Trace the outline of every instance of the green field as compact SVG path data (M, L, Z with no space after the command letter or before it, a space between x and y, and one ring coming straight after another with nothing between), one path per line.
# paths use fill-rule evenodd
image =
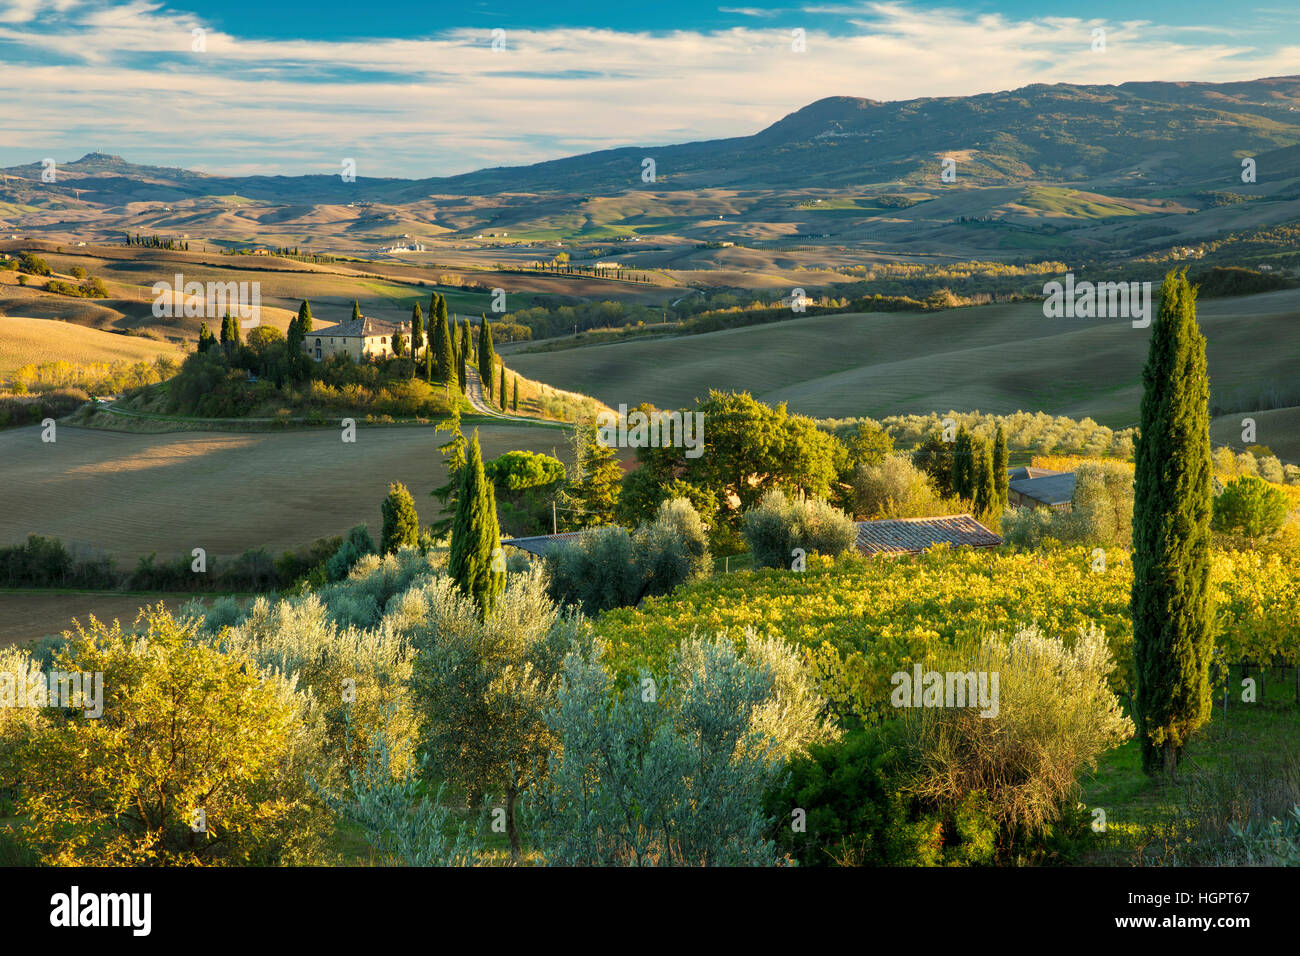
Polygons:
M1091 418L1114 428L1136 424L1150 329L1133 329L1127 320L1047 319L1038 304L1024 303L917 313L882 313L815 316L700 335L630 342L511 357L512 367L530 377L559 387L589 393L611 406L649 401L661 407L680 407L712 389L747 390L766 403L787 401L792 411L822 417L919 413L951 408L1006 413L1022 409ZM1300 290L1287 290L1248 297L1206 300L1198 304L1198 318L1207 338L1213 397L1293 384L1300 357Z

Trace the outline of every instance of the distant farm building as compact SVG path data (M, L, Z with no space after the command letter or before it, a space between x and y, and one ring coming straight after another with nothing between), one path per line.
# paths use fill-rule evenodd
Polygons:
M402 336L409 342L410 332L409 323L394 323L367 317L352 319L313 331L304 340L303 347L315 360L321 361L338 352L347 352L356 362L368 358L382 358L394 355L393 341L396 336Z
M1074 472L1063 472L1031 467L1023 467L1009 470L1008 502L1011 506L1022 508L1047 508L1061 511L1069 508L1073 495L1076 477Z
M978 548L992 548L1003 544L1001 537L975 520L973 516L965 514L933 517L865 521L857 522L856 549L864 554L893 556L912 553L919 553L936 544L947 544L952 547L967 546Z

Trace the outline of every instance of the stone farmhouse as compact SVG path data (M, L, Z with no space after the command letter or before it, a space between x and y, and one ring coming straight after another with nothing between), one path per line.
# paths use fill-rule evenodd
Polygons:
M361 319L351 319L326 327L313 330L304 340L303 347L315 361L323 361L335 353L346 352L356 361L363 361L369 358L381 358L394 356L393 341L396 336L403 337L409 353L410 335L409 323L395 323L363 316Z

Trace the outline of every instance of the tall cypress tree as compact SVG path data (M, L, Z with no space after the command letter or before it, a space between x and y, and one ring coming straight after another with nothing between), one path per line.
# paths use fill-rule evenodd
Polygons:
M953 469L953 489L957 497L968 500L974 498L974 475L973 442L971 436L963 424L958 432L954 448Z
M484 314L481 319L479 333L478 362L478 371L485 391L488 397L492 397L493 384L494 354L490 328Z
M996 494L996 511L999 516L1005 511L1009 501L1009 477L1008 473L1009 457L1006 436L1003 426L999 425L996 430L992 463Z
M499 403L502 411L506 411L507 405L506 370L503 362L501 366L500 380L498 392L499 396Z
M518 413L519 393L518 382L519 380L517 374L512 381L513 386L512 409L513 413Z
M997 506L997 487L994 475L993 453L988 441L974 436L971 444L974 467L973 493L974 509L976 516L982 520L987 520L994 513Z
M354 306L352 314L352 319L355 320L362 318L362 314L359 305L359 301L354 300Z
M461 478L450 546L449 571L456 584L477 602L482 617L492 610L504 589L504 571L500 569L500 534L492 485L487 481L484 473L477 429L468 446L465 466L461 470Z
M412 328L412 360L417 360L424 343L424 316L420 305L417 301L413 307L411 324Z
M459 388L463 394L467 388L467 365L471 349L468 322L460 326L460 345L457 351L457 375Z
M215 343L216 339L206 322L202 322L199 332L197 351L201 353L205 351Z
M437 299L435 317L444 324L448 324L448 313L447 304L445 296L438 294Z
M290 368L293 372L301 374L308 366L309 358L304 349L304 344L307 336L312 330L312 314L308 300L303 300L297 315L291 320L286 338L286 349Z
M1209 666L1213 652L1208 589L1212 467L1209 436L1208 383L1205 342L1195 317L1195 293L1183 272L1171 271L1162 284L1160 309L1152 328L1148 359L1143 372L1144 392L1136 452L1131 604L1136 681L1135 710L1146 773L1173 772L1189 738L1210 716Z
M455 360L450 333L447 320L445 305L440 301L433 328L431 345L435 353L435 372L438 380L451 384L456 373Z

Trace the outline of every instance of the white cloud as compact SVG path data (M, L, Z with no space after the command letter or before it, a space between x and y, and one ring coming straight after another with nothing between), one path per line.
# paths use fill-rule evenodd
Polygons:
M359 41L267 41L209 30L206 53L190 53L191 31L201 20L148 2L112 3L101 0L0 0L0 51L13 44L25 52L24 60L0 66L0 150L14 162L102 147L139 161L280 173L335 172L340 156L357 156L363 175L432 175L531 162L593 149L750 134L816 99L837 94L887 99L975 94L1043 82L1107 83L1142 80L1234 80L1293 72L1299 50L1264 49L1141 21L1107 24L1107 52L1091 52L1092 20L1054 17L1024 19L878 3L837 7L855 32L834 36L809 29L806 53L792 53L788 28L754 26L715 32L620 32L602 29L508 30L507 52L492 53L489 29L454 29L426 37ZM46 6L66 13L32 28L25 22Z

